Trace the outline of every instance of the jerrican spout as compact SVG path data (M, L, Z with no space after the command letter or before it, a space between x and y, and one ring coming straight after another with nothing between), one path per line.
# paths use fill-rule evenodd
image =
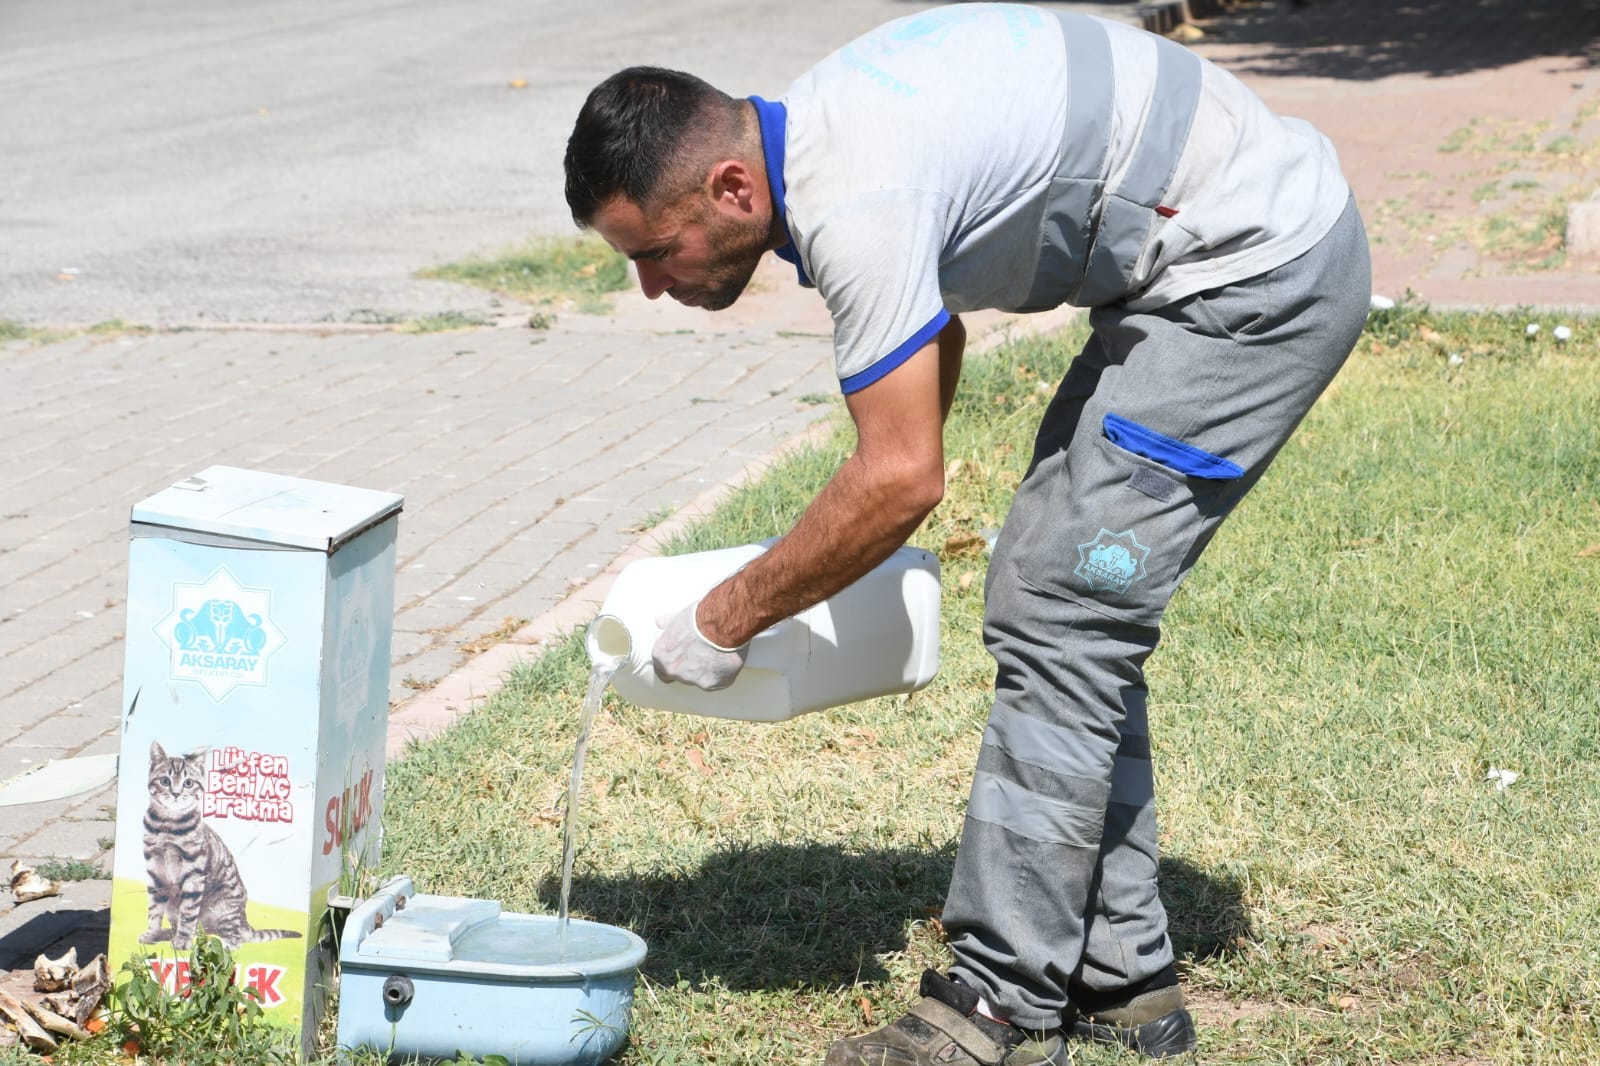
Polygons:
M586 649L592 664L597 667L608 667L617 668L630 659L633 648L632 636L626 624L618 616L600 613L588 627L586 634Z

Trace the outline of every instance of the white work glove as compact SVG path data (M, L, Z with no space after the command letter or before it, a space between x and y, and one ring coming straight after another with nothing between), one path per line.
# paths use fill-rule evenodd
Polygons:
M723 648L711 642L699 630L696 619L699 602L695 601L674 615L665 615L657 619L657 624L663 631L652 647L652 660L656 676L664 681L686 683L710 692L731 686L744 666L749 648L749 643L735 649Z

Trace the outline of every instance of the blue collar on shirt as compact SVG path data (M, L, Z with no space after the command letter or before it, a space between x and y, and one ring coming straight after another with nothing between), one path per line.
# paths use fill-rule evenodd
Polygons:
M811 286L787 226L784 173L787 107L780 102L770 102L752 95L749 99L758 114L764 157L775 216L783 231L785 243L775 251L778 256L796 267L800 285Z

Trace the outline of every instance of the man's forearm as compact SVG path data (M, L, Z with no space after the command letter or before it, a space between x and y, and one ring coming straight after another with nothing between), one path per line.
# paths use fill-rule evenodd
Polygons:
M812 503L791 532L766 553L706 596L697 615L701 632L715 644L735 648L768 627L834 595L870 571L902 545L941 498L943 481L905 470L875 468L858 453L848 459Z
M944 495L943 424L959 373L965 333L958 319L952 318L940 334L887 376L846 398L857 432L856 449L812 502L791 532L766 553L714 589L701 601L696 617L701 635L723 648L736 648L768 627L834 595L877 566L903 544Z

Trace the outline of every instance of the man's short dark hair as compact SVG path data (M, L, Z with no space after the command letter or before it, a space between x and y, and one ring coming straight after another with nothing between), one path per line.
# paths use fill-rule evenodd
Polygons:
M624 69L605 80L588 95L569 139L565 155L566 197L574 219L580 227L587 227L600 206L619 194L643 208L659 197L688 191L683 187L704 177L693 169L724 138L736 131L739 102L695 76L667 69L641 66Z

